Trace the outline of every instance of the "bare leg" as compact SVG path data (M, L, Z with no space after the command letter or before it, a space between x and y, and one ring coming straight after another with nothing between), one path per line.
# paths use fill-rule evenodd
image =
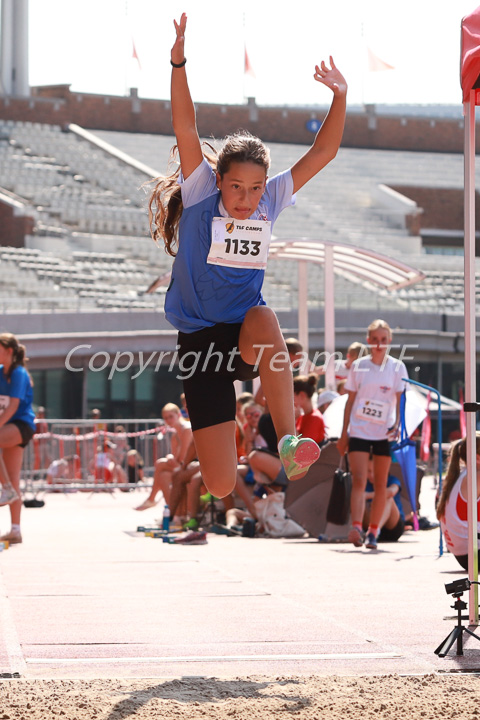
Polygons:
M176 463L171 458L162 458L156 461L154 471L153 485L149 497L135 510L145 510L155 506L157 502L156 499L158 492L161 490L166 503L169 504L170 498L170 487L172 476L172 474L176 468Z
M240 473L237 473L237 481L235 491L244 503L247 511L253 518L257 519L252 493L244 481Z
M193 476L190 483L187 487L187 514L189 518L198 518L200 505L200 493L203 483L202 474L198 471Z
M19 497L19 499L9 504L12 524L20 525L20 520L22 505L22 501L20 495L20 479L24 449L18 445L10 448L4 448L3 453L5 466L13 486Z
M237 458L235 439L235 421L233 420L193 431L193 435L201 470L203 481L209 492L218 498L222 498L231 493L235 486L236 480Z
M386 491L389 471L392 459L388 456L377 456L373 455L373 472L374 496L372 502L370 524L381 527L380 523L384 512L386 500Z
M271 309L264 306L255 306L248 311L242 325L239 341L239 348L243 360L249 364L258 366L262 387L275 428L278 439L295 433L294 407L293 396L293 379L289 357L276 315Z
M197 462L193 462L186 468L175 472L172 476L172 484L170 496L170 501L169 505L171 513L171 517L173 517L177 514L177 510L184 501L188 493L187 488L193 475L198 472L198 468L199 466Z
M348 453L348 457L350 469L352 476L351 505L351 517L352 523L362 523L365 509L365 491L367 479L367 475L369 454L357 451Z
M267 476L269 481L273 482L282 468L281 460L270 454L254 450L249 454L248 459L249 464L254 473L255 479L261 483L263 482L262 477L257 480L258 473L262 473Z

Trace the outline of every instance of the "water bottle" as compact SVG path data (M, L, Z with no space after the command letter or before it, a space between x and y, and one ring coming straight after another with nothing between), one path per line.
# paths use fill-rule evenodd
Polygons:
M162 529L166 532L170 531L169 530L170 524L170 510L168 504L165 504L163 512Z

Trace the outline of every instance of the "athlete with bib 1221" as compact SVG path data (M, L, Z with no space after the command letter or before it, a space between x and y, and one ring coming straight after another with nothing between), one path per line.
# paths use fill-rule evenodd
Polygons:
M187 18L185 14L175 23L176 39L171 52L172 75L171 88L172 117L181 168L157 181L149 204L153 238L165 244L166 251L175 257L170 286L166 294L165 311L167 319L179 332L179 375L182 379L198 457L204 482L214 496L223 497L232 492L236 482L237 460L235 441L235 419L236 401L234 381L251 379L259 375L277 433L280 455L288 477L292 480L302 478L319 455L318 445L308 438L296 438L295 431L292 372L283 337L275 313L265 305L261 291L273 223L281 211L292 204L294 194L336 156L342 137L346 110L346 82L330 57L330 67L324 62L315 68L314 79L333 91L332 105L311 147L290 169L268 180L269 152L259 139L245 132L227 137L219 153L208 153L199 141L195 111L187 81L184 45Z
M380 523L385 507L388 475L391 463L390 443L397 438L400 419L400 399L405 386L403 379L408 377L404 363L391 357L388 353L392 340L392 331L384 320L376 320L368 327L367 338L370 354L355 361L351 366L345 387L348 392L342 435L337 444L341 456L347 451L352 478L351 507L352 526L349 535L349 541L360 548L364 541L362 523L365 506L365 491L367 479L369 456L373 455L373 475L374 495L371 506L370 523L367 531L366 548L376 549Z

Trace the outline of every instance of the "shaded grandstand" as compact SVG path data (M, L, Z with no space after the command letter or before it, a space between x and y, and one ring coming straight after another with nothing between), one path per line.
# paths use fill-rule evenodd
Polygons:
M25 337L40 389L47 383L47 370L63 371L66 348L86 339L108 334L110 349L138 351L150 348L174 349L175 335L162 316L164 285L151 296L144 293L153 280L170 269L172 260L149 239L145 181L164 171L173 137L101 131L86 133L79 128L0 120L0 208L5 228L24 218L24 243L17 233L14 244L3 232L0 251L0 305L4 314L3 327ZM427 382L441 381L444 392L451 392L457 376L463 319L463 283L462 230L443 220L441 211L428 213L415 199L417 189L432 204L436 196L457 198L463 187L463 156L452 154L342 148L334 162L300 192L296 206L283 213L275 225L275 237L349 243L398 259L424 272L425 278L420 284L388 293L350 282L346 277L336 277L335 296L338 348L343 349L364 330L372 316L383 315L405 340L422 339L414 364ZM294 263L272 259L266 272L265 298L280 314L284 328L295 334L298 281ZM323 267L309 266L310 347L313 351L322 349ZM300 145L272 144L272 174L290 166L306 149ZM90 397L83 391L82 410ZM135 398L129 399L131 413L136 407Z

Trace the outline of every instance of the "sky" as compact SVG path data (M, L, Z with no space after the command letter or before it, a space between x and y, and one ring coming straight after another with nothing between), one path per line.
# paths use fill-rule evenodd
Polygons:
M184 10L188 16L185 53L191 93L195 101L234 104L244 102L245 96L255 96L259 105L329 105L331 92L313 80L315 64L331 55L349 83L349 104L375 103L402 104L462 104L459 76L461 19L478 7L479 0L301 0L288 4L258 0L231 2L214 0L30 0L30 85L69 84L74 91L119 95L128 94L130 87L138 87L140 97L169 99L170 50L175 37L173 18L178 19ZM375 73L367 71L366 46L379 58L395 69ZM244 75L244 46L255 74L254 79ZM132 42L140 61L133 59Z

